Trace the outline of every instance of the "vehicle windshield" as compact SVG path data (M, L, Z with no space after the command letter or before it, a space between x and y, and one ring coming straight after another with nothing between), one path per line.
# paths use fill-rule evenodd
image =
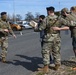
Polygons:
M19 23L13 22L13 24L17 24Z
M30 24L27 22L25 24L24 22L24 26L26 24Z
M11 24L18 24L15 22L8 22Z
M22 24L22 22L17 22L17 24Z

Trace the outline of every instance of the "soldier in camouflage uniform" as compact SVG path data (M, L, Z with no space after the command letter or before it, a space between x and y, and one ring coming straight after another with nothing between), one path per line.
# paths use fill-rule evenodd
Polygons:
M68 8L64 8L61 10L61 14L62 18L66 20L65 23L67 21L69 23L66 24L69 28L71 32L72 42L74 53L76 58L76 7L71 7L70 11L72 12L70 13L68 12ZM59 28L56 29L55 26L53 29L55 30L59 30L61 28L57 29ZM75 66L73 69L74 71L76 68Z
M38 68L38 70L40 70L44 72L44 73L48 73L49 71L50 57L50 53L52 53L54 60L55 68L53 69L58 70L59 66L60 68L61 62L60 49L61 45L60 34L60 30L65 30L70 28L66 26L67 23L68 25L68 22L65 22L67 21L62 18L63 19L59 19L59 17L54 14L54 12L55 8L53 7L47 7L49 8L45 8L47 9L47 13L48 15L43 22L43 25L40 25L38 29L40 31L44 29L45 29L45 35L43 40L44 42L42 50L42 54L44 67L42 68ZM63 23L65 23L65 25L64 27L60 29L60 28ZM57 30L53 30L56 29L52 27L56 27Z
M70 27L71 32L72 36L71 35L72 38L72 40L73 50L76 58L76 27ZM75 17L76 20L76 7L74 6L70 8L71 14L71 15Z
M43 47L43 41L45 33L45 30L41 30L43 31L40 31L40 35L41 47ZM44 15L40 15L39 18L38 27L44 22L42 22L45 18L45 16Z
M72 40L73 50L76 58L76 15L75 8L73 7L71 7L70 11L71 9L71 13L68 12L68 8L63 8L61 11L62 15L64 19L70 21L68 22L72 23L66 26L69 26L71 33Z
M2 51L1 53L2 61L3 62L5 63L6 61L7 52L8 44L8 34L11 33L15 39L16 37L11 28L8 22L7 21L7 13L5 12L1 12L0 27L0 44Z
M40 38L41 44L41 48L43 48L44 41L43 40L46 32L45 28L44 30L40 31ZM41 25L43 25L43 21L45 18L45 16L44 15L40 15L39 18L38 26L34 29L37 30L39 30L37 28ZM50 64L53 64L53 60L51 54L50 55Z

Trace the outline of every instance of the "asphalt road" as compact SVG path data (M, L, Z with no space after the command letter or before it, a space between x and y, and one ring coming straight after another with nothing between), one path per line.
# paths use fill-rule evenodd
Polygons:
M26 30L22 31L23 33L23 35L20 34L20 32L16 32L14 33L18 36L17 37L15 40L14 38L10 36L9 39L9 45L7 59L9 61L8 63L4 63L0 62L0 75L31 75L37 68L42 66L42 61L41 52L41 48L39 38L39 33L33 32L33 30ZM64 31L63 33L62 31L61 36L62 40L61 44L62 44L61 50L61 54L62 60L66 60L70 58L72 56L74 56L72 49L70 34L70 32L67 36ZM0 51L1 53L1 48Z

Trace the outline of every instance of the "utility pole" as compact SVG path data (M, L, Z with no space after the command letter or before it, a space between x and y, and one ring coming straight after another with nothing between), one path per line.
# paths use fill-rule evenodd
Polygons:
M60 0L59 2L59 11L60 9Z
M16 22L15 11L15 0L13 0L13 12L14 10L13 15L13 21Z

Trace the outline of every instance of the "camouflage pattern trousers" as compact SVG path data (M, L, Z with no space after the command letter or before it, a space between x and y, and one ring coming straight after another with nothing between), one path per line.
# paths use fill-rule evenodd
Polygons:
M50 54L52 54L54 62L54 64L61 64L61 60L60 51L61 43L60 36L56 34L52 34L52 36L50 36L50 41L46 42L44 42L43 47L41 53L42 53L43 61L44 66L45 65L49 65L50 63Z
M1 57L6 57L7 55L8 42L8 37L0 37L0 45L2 50L1 53Z

